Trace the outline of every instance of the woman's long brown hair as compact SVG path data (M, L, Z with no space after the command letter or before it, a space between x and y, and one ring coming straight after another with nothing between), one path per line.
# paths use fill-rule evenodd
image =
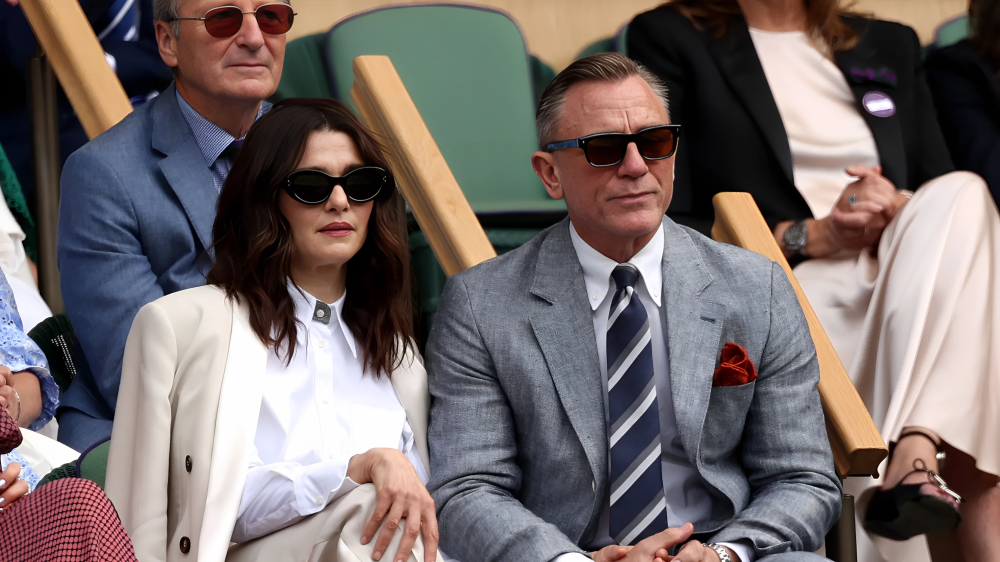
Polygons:
M816 36L834 52L848 50L854 47L858 41L858 35L839 18L843 13L840 0L803 0L806 6L808 31ZM716 39L724 35L730 19L735 16L740 16L742 12L736 0L671 0L666 4L673 7L692 22L700 31L712 30Z
M213 231L215 264L207 276L208 282L223 289L229 298L245 305L252 329L260 340L288 362L295 353L298 325L288 287L293 246L289 224L278 208L278 195L288 175L297 169L310 135L321 130L343 132L353 139L366 165L389 169L384 150L372 132L341 103L330 99L289 99L279 102L251 128L221 192ZM378 376L399 366L413 336L409 261L410 257L405 226L405 207L392 179L375 199L366 239L359 251L347 262L346 297L342 315L363 353L364 366Z
M973 47L988 63L999 77L1000 75L1000 3L995 0L971 0L969 10L971 34L970 41Z

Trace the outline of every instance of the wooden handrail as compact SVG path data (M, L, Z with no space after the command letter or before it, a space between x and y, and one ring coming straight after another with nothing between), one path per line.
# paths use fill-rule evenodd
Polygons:
M390 163L396 174L397 183L438 260L447 275L455 274L497 255L391 61L387 56L359 56L353 63L355 79L351 97L369 126L386 140L390 154Z
M711 233L714 239L757 252L781 265L797 295L811 332L818 356L820 371L819 390L825 411L829 436L838 473L841 477L854 476L877 476L879 463L888 455L886 446L830 341L753 199L749 193L719 193L713 199L716 219Z
M120 82L104 56L104 52L79 3L71 0L20 0L23 10L56 75L88 136L92 139L117 123L132 111L132 107Z

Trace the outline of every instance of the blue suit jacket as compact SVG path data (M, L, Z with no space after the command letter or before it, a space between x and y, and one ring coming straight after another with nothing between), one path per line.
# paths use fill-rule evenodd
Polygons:
M62 399L62 408L74 408L99 419L113 419L119 386L124 347L134 317L142 306L167 294L204 284L211 261L206 250L210 245L218 195L202 153L176 101L175 88L172 84L160 97L138 108L121 122L73 153L63 169L58 240L58 263L66 309L93 373L81 372Z

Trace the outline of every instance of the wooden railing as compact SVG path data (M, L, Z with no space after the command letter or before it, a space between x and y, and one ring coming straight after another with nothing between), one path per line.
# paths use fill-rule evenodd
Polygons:
M118 79L105 58L104 53L79 3L71 0L21 0L21 6L61 85L89 137L93 138L123 119L132 109L127 96Z

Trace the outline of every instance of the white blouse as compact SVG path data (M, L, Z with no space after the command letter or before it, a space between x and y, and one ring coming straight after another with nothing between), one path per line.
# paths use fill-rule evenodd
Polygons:
M794 183L817 219L829 214L846 185L855 180L843 170L853 164L879 165L879 155L873 134L857 108L856 101L844 75L825 51L819 49L805 32L769 32L750 28L750 34L786 131L792 159Z
M388 376L376 377L364 370L356 348L356 342L341 315L346 295L330 306L289 284L289 291L294 301L296 317L300 322L295 353L288 365L271 350L268 356L263 395L250 464L232 540L239 543L274 532L322 510L331 502L359 486L346 475L350 458L374 448L395 448L403 452L414 466L420 479L426 484L427 473L414 446L414 436Z

